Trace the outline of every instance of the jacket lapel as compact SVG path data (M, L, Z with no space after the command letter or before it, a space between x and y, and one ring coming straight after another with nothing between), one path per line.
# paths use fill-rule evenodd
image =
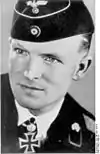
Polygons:
M10 86L8 74L1 76L2 83L1 81L1 102L2 100L1 109L1 124L2 122L1 126L2 126L1 130L2 134L1 139L2 146L1 150L4 152L6 152L6 151L11 153L11 152L15 151L16 147L17 135L17 122L18 118L17 111L15 106L14 99Z
M42 151L51 152L71 152L76 151L76 152L80 149L81 143L82 131L79 131L79 133L75 132L74 135L73 134L73 132L71 126L76 123L79 124L80 129L81 127L85 128L84 120L82 116L82 112L80 107L75 101L68 93L65 98L64 102L60 111L57 117L53 123L51 125L47 133L47 137L45 141L43 146L42 147ZM71 136L72 138L72 143L70 138L70 140L69 141L69 136ZM73 139L73 138L73 136L78 136L76 137L78 138ZM75 145L73 141L74 140L75 141Z

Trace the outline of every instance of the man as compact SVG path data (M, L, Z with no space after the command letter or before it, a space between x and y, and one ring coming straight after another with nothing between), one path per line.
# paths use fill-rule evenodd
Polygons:
M2 94L1 92L2 111L1 148L2 152L6 153L31 152L56 152L73 153L94 152L94 136L93 129L94 121L94 116L79 105L68 93L68 89L72 81L73 80L77 80L84 75L91 63L91 58L89 55L89 51L92 35L94 31L93 21L87 9L82 0L75 1L71 0L62 1L46 0L31 1L27 0L19 0L15 6L14 11L14 15L11 32L11 36L9 40L10 44L9 69L9 75L7 74L2 75L1 80Z

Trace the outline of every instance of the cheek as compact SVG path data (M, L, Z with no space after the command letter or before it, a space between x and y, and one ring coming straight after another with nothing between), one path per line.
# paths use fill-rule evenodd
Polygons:
M19 58L18 59L15 55L15 57L10 57L9 62L9 71L12 72L17 72L15 73L19 72L22 72L24 69L25 71L26 63L25 59Z
M69 66L65 66L61 65L63 66L59 66L54 69L51 70L47 77L50 84L51 85L53 85L53 87L58 88L67 86L67 83L68 85L71 80L73 75L74 69L75 68L71 66L67 67ZM66 82L66 86L65 84Z
M69 85L70 80L71 82L73 71L73 69L71 70L68 68L62 70L61 71L60 69L58 73L56 82L61 86L64 87L62 86L67 86L68 83Z

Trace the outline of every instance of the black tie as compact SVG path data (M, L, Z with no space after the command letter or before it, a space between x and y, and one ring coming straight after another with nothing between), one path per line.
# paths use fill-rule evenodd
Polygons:
M26 152L24 153L32 152L36 152L36 149L40 147L40 140L38 139L36 139L37 131L37 126L36 122L34 118L30 118L30 119L21 124L18 128L18 133L19 145L20 151L21 153Z

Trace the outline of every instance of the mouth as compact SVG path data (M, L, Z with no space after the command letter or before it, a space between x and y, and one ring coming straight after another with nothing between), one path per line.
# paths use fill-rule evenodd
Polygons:
M22 88L31 90L36 91L44 91L44 89L42 88L40 88L36 86L32 86L23 84L19 84Z

